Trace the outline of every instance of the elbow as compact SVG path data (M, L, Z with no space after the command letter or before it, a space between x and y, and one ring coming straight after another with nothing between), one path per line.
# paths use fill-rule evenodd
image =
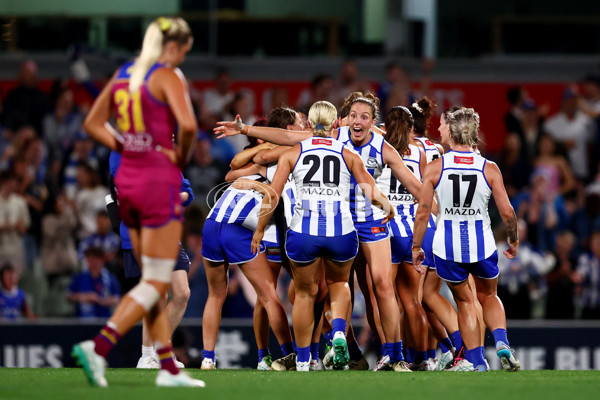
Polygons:
M183 121L179 123L179 127L181 134L194 135L197 131L198 130L197 123L192 119L188 121Z

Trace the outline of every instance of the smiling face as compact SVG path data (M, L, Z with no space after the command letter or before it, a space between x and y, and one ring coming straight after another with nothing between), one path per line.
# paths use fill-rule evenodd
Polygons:
M438 129L438 130L440 134L442 144L450 145L450 129L449 125L446 121L444 114L443 113L440 117L440 125Z
M351 139L355 145L360 146L366 143L370 137L370 130L374 120L371 106L362 102L357 102L352 105L348 119L348 126L350 127Z

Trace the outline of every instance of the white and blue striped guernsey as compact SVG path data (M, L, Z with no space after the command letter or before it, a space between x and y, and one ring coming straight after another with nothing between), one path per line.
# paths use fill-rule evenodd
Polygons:
M286 224L289 227L291 223L294 211L294 207L296 202L296 186L292 175L290 175L287 180L282 193L282 198L284 205ZM274 177L277 167L276 163L267 166L266 171L266 177L268 182L271 183Z
M351 149L358 153L362 159L368 171L373 177L377 181L382 172L384 166L382 154L382 151L385 140L382 135L371 132L371 138L369 142L361 146L355 146L350 137L350 132L349 127L345 126L338 129L338 140ZM351 182L352 186L350 192L350 208L354 222L365 222L378 221L384 218L385 214L381 209L371 204L371 202L366 198L353 176Z
M441 154L438 147L432 141L425 137L417 137L416 140L420 142L423 146L428 164L433 161L441 157Z
M354 231L354 227L348 201L348 194L350 187L351 174L343 156L344 144L334 139L330 138L312 137L301 142L301 153L291 173L296 184L296 203L290 229L296 232L314 236L329 237L344 235Z
M212 208L209 213L208 218L220 223L237 224L252 230L256 229L263 196L259 193L253 190L239 190L230 186L222 195L215 205ZM251 175L243 178L259 181L266 181L261 175Z
M396 214L394 218L390 223L390 230L393 236L405 237L409 237L413 235L414 221L417 207L414 196L400 183L394 175L390 167L386 165L377 181L377 185L382 192L396 209ZM420 166L421 154L420 148L409 143L409 148L407 152L402 155L403 160L408 169L416 176L419 181L422 181Z
M488 203L492 192L483 171L487 160L474 152L463 152L451 151L442 156L442 170L435 189L438 200L439 211L433 243L433 253L442 259L462 263L471 263L483 260L491 256L497 250L491 227L488 211Z

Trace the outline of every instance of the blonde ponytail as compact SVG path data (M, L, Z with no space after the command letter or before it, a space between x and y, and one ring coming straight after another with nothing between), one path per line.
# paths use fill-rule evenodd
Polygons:
M142 84L147 73L151 67L158 59L162 53L163 35L158 20L154 20L148 27L145 34L142 47L140 54L134 62L129 82L129 90L131 94L138 91Z
M163 46L169 41L173 40L180 44L189 43L192 37L191 31L186 21L181 18L173 18L159 17L151 23L146 30L140 54L136 59L133 65L129 82L129 89L130 93L136 92L141 86L149 69L154 65L162 54Z
M449 113L446 115L446 119L449 125L451 137L454 142L459 145L476 146L479 142L479 132L480 118L478 113L472 108L461 107L457 110Z
M331 130L337 118L337 109L330 102L324 101L318 101L312 105L308 113L308 120L314 132L315 136L327 137L328 132Z

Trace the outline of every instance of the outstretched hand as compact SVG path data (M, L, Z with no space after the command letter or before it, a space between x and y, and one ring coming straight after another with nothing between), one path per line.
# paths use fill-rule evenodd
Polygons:
M217 138L218 139L230 136L234 136L240 134L244 126L241 118L238 113L234 121L221 121L217 122L218 127L213 129L214 133L218 135Z

